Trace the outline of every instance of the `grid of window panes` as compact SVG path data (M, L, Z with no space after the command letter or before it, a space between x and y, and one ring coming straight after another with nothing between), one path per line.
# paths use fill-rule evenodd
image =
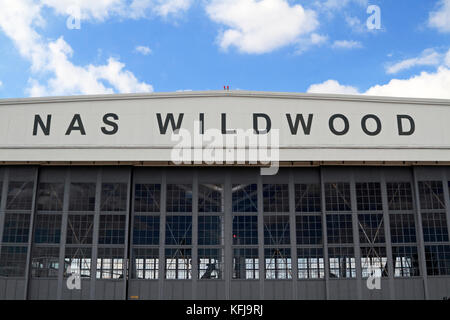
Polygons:
M387 255L385 246L361 246L360 250L361 256L361 263L362 277L366 278L370 276L379 277L388 277Z
M37 200L36 205L38 211L62 211L63 209L64 185L64 183L39 183L38 188Z
M131 277L134 279L147 279L154 280L159 278L159 248L134 248L132 252L132 264Z
M64 277L66 278L74 274L79 276L83 278L91 278L92 256L92 249L89 247L78 247L70 246L65 248L64 259Z
M325 183L324 188L325 186L326 211L351 211L350 183Z
M166 212L178 212L182 213L187 212L192 212L192 184L167 184L166 203Z
M171 279L184 280L192 278L192 249L176 248L165 248L165 279Z
M390 213L390 221L391 243L416 243L417 239L416 234L416 230L415 219L414 214L406 214Z
M365 182L361 183L355 183L356 193L357 207L358 211L381 211L382 209L381 187L380 183L374 182Z
M324 264L324 259L323 248L297 248L298 274L298 279L313 279L324 278L325 273Z
M198 248L198 275L199 279L206 280L216 279L217 280L222 279L223 275L223 248Z
M321 192L319 184L295 184L294 188L295 196L295 212L321 212Z
M394 277L412 277L420 275L419 260L418 252L417 250L417 246L393 246L392 250L394 269Z
M113 215L101 214L99 221L99 235L98 242L100 245L109 244L125 244L125 230L126 220L125 222L126 216L124 215Z
M443 186L441 181L418 181L419 192L419 196L421 209L445 209L445 204L443 190Z
M166 219L165 245L174 245L178 246L183 245L192 245L192 216L179 216L176 215L172 216L167 216Z
M364 244L385 243L385 234L383 218L383 214L358 214L358 219L359 233L360 243Z
M401 210L404 211L408 211L413 209L413 199L411 183L407 182L388 182L386 185L387 192L388 208L391 211L397 211Z
M292 279L292 269L291 248L264 248L265 270L265 279Z
M264 229L264 244L273 246L284 245L290 244L290 220L288 215L267 215L263 217Z
M123 278L124 266L125 261L124 256L124 248L115 248L108 247L104 248L99 248L97 256L97 272L96 279L119 279Z
M68 214L67 225L66 244L85 245L92 244L93 240L94 216L89 214Z
M425 245L425 257L427 269L427 275L431 276L435 276L450 275L450 245Z
M95 211L95 203L96 183L70 183L69 207L69 211Z
M133 245L159 245L160 231L160 216L151 216L139 215L134 217L133 230Z
M329 267L330 273L330 278L356 278L356 267L354 251L354 247L329 247L328 250Z
M223 191L224 193L223 185L219 184L210 184L202 183L204 184L199 184L198 189L198 211L202 213L220 213L224 211L224 204Z
M100 210L104 212L110 212L127 211L127 183L103 183L101 191L101 203Z
M422 224L423 230L424 242L428 243L429 242L447 242L449 241L447 221L446 214L445 212L433 213L428 212L424 212L422 215Z
M135 184L134 207L134 212L160 212L161 194L161 184Z
M240 215L233 216L232 229L233 245L258 245L258 226L257 222L258 216Z
M257 197L257 184L232 184L232 212L258 212Z
M319 215L296 215L296 233L297 245L319 245L323 243L322 224L322 217Z
M233 248L233 279L245 279L249 280L255 279L259 279L259 261L258 248L249 248Z
M353 243L353 237L352 214L326 214L327 232L327 239L329 244L349 244Z
M31 269L31 273L32 277L37 278L57 278L58 274L59 264L59 247L47 247L35 246L32 250Z
M202 246L207 245L223 245L223 216L207 216L199 215L198 218L198 245Z
M263 184L263 204L264 212L289 212L289 193L287 184Z

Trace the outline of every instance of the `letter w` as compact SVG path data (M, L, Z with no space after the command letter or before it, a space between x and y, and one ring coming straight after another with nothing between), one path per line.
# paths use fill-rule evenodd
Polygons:
M38 124L39 126L44 134L44 135L48 136L50 133L51 119L52 115L47 115L47 119L46 124L44 124L40 116L41 115L35 115L33 130L33 136L36 136L37 134L38 128Z
M163 123L161 114L158 113L157 116L158 123L161 135L162 134L166 134L168 128L169 122L169 120L173 131L179 130L181 126L184 115L183 113L179 114L176 126L175 123L174 117L172 113L167 114L167 115L163 125Z
M309 114L307 123L306 124L304 119L303 114L298 114L296 115L295 124L293 124L292 119L290 114L286 114L286 115L288 122L292 135L296 135L298 131L299 123L300 122L301 122L302 128L305 135L310 135L312 125L313 115L314 114Z

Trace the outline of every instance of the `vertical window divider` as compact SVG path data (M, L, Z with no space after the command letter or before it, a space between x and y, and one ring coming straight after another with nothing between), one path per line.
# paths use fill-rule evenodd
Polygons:
M8 190L9 170L7 166L4 171L3 178L2 193L1 197L0 210L0 252L1 252L3 241L3 234L5 218L5 213Z
M429 300L428 287L427 272L424 241L422 222L422 218L420 202L419 188L418 186L417 171L415 166L413 166L412 169L414 199L415 197L414 205L417 213L416 215L416 223L417 239L419 247L420 263L420 269L421 267L424 289L424 296L425 300Z
M289 212L290 222L290 231L291 253L292 280L292 299L297 301L298 293L298 289L297 287L299 283L298 278L298 263L297 254L296 231L296 222L295 201L295 197L294 176L292 168L289 169L288 186Z
M160 220L160 235L159 258L159 271L158 280L159 298L160 300L164 299L165 270L166 266L165 255L164 248L165 250L166 216L166 208L167 186L167 174L166 169L162 169L161 176L161 185Z
M328 300L330 299L330 290L329 286L330 275L330 271L328 251L327 225L326 216L325 188L324 175L324 166L319 166L320 174L320 185L321 195L322 225L323 247L324 261L325 283L325 299Z
M264 300L264 285L266 269L265 261L264 242L264 222L263 199L263 191L262 176L258 173L257 180L257 207L258 221L257 219L258 227L258 243L259 267L260 267L259 272L259 285L260 283L259 291L260 299Z
M449 176L448 171L446 171L442 170L442 176L443 182L442 180L443 188L444 200L446 215L447 225L447 229L449 233L450 231L450 203L449 184ZM449 245L450 243L450 238L449 240Z
M64 185L63 207L62 213L61 228L59 258L58 281L57 297L58 301L62 299L63 286L65 285L64 281L65 259L66 240L69 205L70 187L71 170L70 167L67 167L65 176ZM91 276L92 278L92 271ZM92 261L91 264L92 267Z
M352 215L353 243L355 260L356 276L356 283L357 297L360 301L362 298L362 288L363 284L362 277L361 254L360 242L359 235L359 225L356 194L356 190L355 175L353 171L350 176L350 185L351 207Z
M129 281L131 277L132 264L131 239L133 222L134 202L134 189L134 166L129 168L128 186L127 191L127 212L125 230L125 246L124 251L125 258L123 266L123 277L125 282L124 295L124 300L128 300L129 294Z
M385 235L385 241L387 258L388 270L389 294L390 299L395 299L394 269L394 265L392 251L392 245L390 229L390 220L387 193L386 181L384 169L381 173L381 191L382 201L383 215Z
M197 299L197 292L199 272L198 267L199 263L198 258L198 198L199 183L198 174L198 170L194 169L193 175L192 190L192 236L191 267L192 299Z
M93 226L92 252L91 272L91 276L90 299L95 301L96 291L95 293L97 278L97 269L98 247L99 228L100 214L101 196L102 182L102 175L103 171L100 167L97 172L96 186L95 199L95 208Z
M232 210L232 195L231 174L230 170L227 170L223 187L223 196L222 200L224 204L223 209L223 217L224 231L223 236L224 242L223 266L225 285L225 300L231 300L231 283L233 268L232 228L233 215Z
M30 215L30 220L28 236L28 241L27 248L28 246L27 254L25 270L25 281L24 300L27 300L29 296L30 281L31 275L31 260L32 250L33 244L34 224L36 213L36 201L38 189L38 183L40 171L40 166L35 167L32 204Z

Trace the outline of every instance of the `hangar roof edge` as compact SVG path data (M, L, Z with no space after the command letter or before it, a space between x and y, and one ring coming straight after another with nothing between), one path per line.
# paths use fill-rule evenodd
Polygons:
M46 97L32 98L16 98L0 99L0 105L31 104L66 102L100 101L117 100L159 99L172 98L188 98L211 97L229 97L264 98L293 99L314 100L339 101L370 102L383 103L412 104L445 105L450 106L450 99L409 98L399 97L374 96L358 95L328 94L293 93L289 92L274 92L233 90L229 91L196 91L149 93L123 94L87 95Z

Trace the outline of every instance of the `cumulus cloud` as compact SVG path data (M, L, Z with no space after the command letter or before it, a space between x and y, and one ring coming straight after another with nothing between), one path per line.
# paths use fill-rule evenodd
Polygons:
M259 54L266 53L291 44L299 43L302 37L314 31L319 25L315 12L311 10L305 10L300 4L292 5L286 0L210 0L206 6L206 11L211 20L226 27L218 36L218 42L221 48L225 50L231 47L237 48L240 52L252 54Z
M348 5L352 3L358 4L362 6L368 6L368 0L326 0L322 1L316 2L316 6L320 7L324 9L331 10L341 9Z
M341 85L338 81L334 80L331 79L319 84L314 84L309 87L307 91L309 93L321 93L342 94L359 94L359 92L357 88L351 86Z
M139 53L144 55L148 55L152 53L152 51L149 47L145 46L136 46L135 51Z
M332 48L339 49L349 49L362 48L362 44L358 41L348 40L337 40L332 44Z
M436 11L431 12L429 15L428 25L433 28L435 28L441 32L446 33L450 32L450 0L440 0L438 10Z
M166 17L170 15L175 15L188 10L191 5L193 0L40 0L45 5L54 9L59 15L73 15L79 11L81 20L94 20L103 21L112 16L116 16L135 19L144 17L150 13L150 12L159 16Z
M0 89L3 85L3 83L0 79Z
M316 93L356 94L374 95L377 96L394 96L401 97L424 98L433 98L450 99L450 60L450 49L446 56L445 62L437 68L436 72L424 72L406 79L392 79L387 84L375 85L371 87L365 92L360 92L353 87L345 86L334 80L328 80L323 83L311 85L307 92Z
M385 69L388 74L394 74L404 70L412 68L418 66L437 66L441 63L444 56L433 49L425 49L419 57L412 58L403 60L394 64L390 65Z
M32 96L54 95L85 94L148 92L154 91L152 86L143 82L139 82L131 72L124 69L125 65L118 60L110 58L107 64L96 66L92 65L84 66L77 66L69 60L73 54L72 48L62 37L55 41L47 41L36 31L38 27L43 25L45 21L41 14L42 5L32 0L0 0L0 28L14 43L22 57L30 61L33 75L29 80L28 94ZM101 0L107 2L112 0Z

